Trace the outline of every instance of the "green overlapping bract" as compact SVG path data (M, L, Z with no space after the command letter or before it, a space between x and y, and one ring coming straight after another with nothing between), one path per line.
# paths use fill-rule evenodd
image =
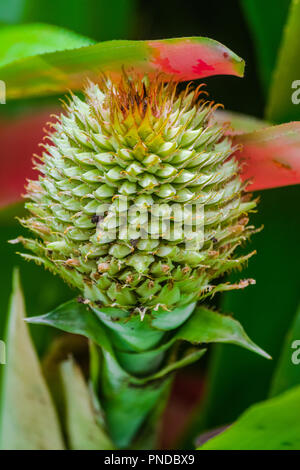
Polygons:
M124 317L124 310L119 310L119 314L124 318L117 317L117 309L100 309L95 306L91 308L75 300L62 305L54 311L42 316L29 318L30 323L49 325L65 331L86 336L101 348L103 361L100 370L100 397L111 436L119 447L128 447L142 424L155 409L169 388L172 372L198 360L205 352L205 344L212 342L221 342L237 344L267 357L269 357L249 339L237 321L202 307L193 311L191 307L175 312L173 324L171 313L162 312L162 320L159 325L159 314L154 312L146 316L143 322L136 316L129 313ZM173 347L177 342L192 342L193 348L182 347L178 349Z

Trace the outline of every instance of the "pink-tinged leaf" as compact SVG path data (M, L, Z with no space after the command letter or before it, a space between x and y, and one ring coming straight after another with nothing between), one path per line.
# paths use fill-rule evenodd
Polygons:
M180 81L197 79L214 75L229 75L242 76L244 69L244 61L230 50L218 42L208 38L197 37L147 41L130 41L122 40L108 41L92 45L66 50L38 54L25 57L21 60L13 60L8 63L0 64L0 75L7 85L7 98L18 98L64 92L68 89L77 90L81 88L88 78L94 81L98 80L101 72L109 73L113 78L120 76L124 70L142 75L147 74L151 77L155 74L161 73L164 80L174 79Z
M0 120L0 137L1 147L0 170L0 207L18 202L24 192L24 187L27 178L37 177L37 172L32 169L32 158L34 153L40 154L40 149L39 144L45 135L44 128L47 122L52 120L49 115L55 110L47 110L28 116L28 115L7 121Z
M220 43L211 39L202 37L185 38L151 41L148 42L149 52L149 64L150 68L154 67L164 73L179 80L190 80L197 79L214 75L230 75L243 76L244 68L244 61Z
M242 164L242 179L251 181L246 190L252 191L283 186L300 184L300 122L292 122L284 124L266 128L242 135L237 135L234 139L234 143L242 145L241 150L236 152L236 156Z

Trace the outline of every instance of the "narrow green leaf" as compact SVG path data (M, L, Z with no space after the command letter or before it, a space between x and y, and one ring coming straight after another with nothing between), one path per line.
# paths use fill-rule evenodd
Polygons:
M34 350L27 326L24 322L25 312L24 302L20 285L19 274L15 270L13 278L13 291L10 304L7 328L5 338L7 357L6 364L0 367L4 367L1 384L0 434L0 449L28 449L32 450L47 449L51 450L64 448L61 432L55 410L44 378L42 374L38 359Z
M300 387L296 387L291 390L277 397L255 405L248 409L235 423L222 433L210 440L201 447L200 450L300 450Z
M124 69L141 74L147 73L151 75L161 73L166 80L191 80L219 74L242 76L244 69L244 61L230 50L218 42L208 38L200 37L186 37L173 39L146 41L136 41L116 40L80 47L81 38L74 49L43 53L31 54L25 51L22 60L14 60L13 52L7 53L7 57L2 57L2 66L0 66L0 77L7 85L7 98L18 98L64 92L69 89L80 89L89 77L93 81L98 81L100 72L107 72L113 77L119 77Z
M205 354L206 350L207 349L198 349L188 353L182 358L176 362L172 362L154 374L149 377L147 377L147 382L150 381L159 379L164 377L174 371L180 368L184 367L193 363L197 361Z
M184 340L194 344L209 343L231 343L248 349L268 359L272 359L269 355L254 343L246 334L243 328L239 322L231 317L219 314L204 307L198 307L190 318L178 331L175 336L176 339Z
M96 42L73 32L51 25L35 23L36 24L13 25L0 28L0 67L10 63L37 55L63 50L72 49L90 45ZM2 77L0 72L1 79Z
M97 422L96 412L93 408L90 393L86 384L83 376L79 368L71 358L60 365L60 374L64 396L66 429L68 440L68 447L73 450L107 450L115 448L104 431Z
M74 300L71 300L61 305L54 310L45 315L26 318L26 321L33 324L39 324L48 325L70 333L82 335L92 340L103 347L107 352L112 352L111 346L106 334L104 327L90 308L85 305Z
M28 23L36 21L59 25L82 34L101 40L118 39L129 37L136 20L136 0L112 0L108 2L104 1L87 0L74 2L73 0L51 0L51 3L46 4L42 1L32 0L22 0L27 5L21 17L22 22ZM9 4L21 0L12 0L4 5L6 11Z
M279 394L288 389L300 384L300 308L298 308L292 327L287 335L279 361L274 373L270 393L271 397Z
M100 376L101 361L100 354L100 350L97 344L90 340L89 343L89 374L94 393L97 393L98 388L99 384Z
M251 30L259 67L258 70L265 91L268 90L271 80L272 72L274 68L284 26L288 11L290 0L240 0L247 21Z
M290 8L281 46L279 53L278 60L274 73L266 113L267 119L276 122L284 122L299 119L300 114L299 107L299 95L300 65L299 61L300 49L299 35L300 23L300 4L299 0L291 0Z

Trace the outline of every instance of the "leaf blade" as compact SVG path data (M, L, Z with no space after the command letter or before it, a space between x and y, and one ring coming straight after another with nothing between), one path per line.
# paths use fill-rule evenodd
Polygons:
M52 25L38 23L5 26L0 29L0 67L18 60L22 60L27 57L63 50L78 48L84 46L90 45L96 43L93 40L77 34L71 31Z
M274 68L284 26L288 12L290 0L262 0L241 0L240 2L251 31L256 51L257 60L259 64L259 73L265 91L267 91L271 82L272 72Z
M114 449L114 446L98 423L92 405L90 394L81 371L72 359L68 359L60 365L60 375L65 400L65 418L69 447L72 450L109 450Z
M292 95L293 91L292 86L293 82L300 76L300 67L298 58L300 53L299 33L300 23L300 4L298 0L291 0L289 12L275 70L273 74L273 78L267 105L266 114L267 119L278 123L292 120L299 119L299 106L292 101Z
M113 77L119 77L124 68L132 72L153 75L161 72L166 80L191 80L219 74L242 76L244 69L244 61L226 47L214 40L202 37L186 37L173 39L146 41L115 40L63 51L51 52L37 55L8 63L0 68L1 79L7 83L7 98L18 98L63 92L69 89L80 89L89 77L93 81L99 80L99 72L109 73Z
M179 329L174 338L194 343L228 343L238 345L250 350L268 359L272 358L267 353L260 348L247 336L240 323L236 320L229 316L223 315L203 307L198 307L190 319Z
M270 397L276 396L286 390L300 384L300 366L292 361L292 356L295 351L295 359L297 362L297 351L293 350L299 348L300 344L299 340L300 338L300 308L298 308L296 315L290 330L287 335L283 345L282 351L276 368L273 375L270 391Z
M277 397L255 405L251 407L231 426L225 431L209 441L200 448L200 450L299 450L300 446L300 386L295 388Z
M7 348L7 364L2 379L2 384L1 403L2 401L0 432L0 449L28 449L32 450L45 449L51 450L64 448L61 432L55 410L44 378L26 326L23 320L25 315L24 301L21 290L18 272L15 270L6 338Z

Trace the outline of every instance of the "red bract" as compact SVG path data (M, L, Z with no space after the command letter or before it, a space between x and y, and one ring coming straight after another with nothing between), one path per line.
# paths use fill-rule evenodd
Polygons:
M0 170L1 179L0 180L0 207L2 207L19 201L24 190L24 186L27 178L36 177L36 173L33 169L32 158L34 153L40 153L39 145L45 134L43 129L47 121L51 120L50 116L51 110L45 110L32 115L23 117L9 121L0 121L0 135L1 147Z
M181 38L172 40L152 41L148 42L150 57L149 61L150 71L152 67L177 80L191 80L220 74L242 76L244 69L244 62L231 51L221 44L216 41L206 38Z
M292 122L290 123L265 128L249 133L238 135L234 138L235 142L242 145L241 151L237 152L236 155L243 164L242 171L242 179L251 179L251 183L247 189L251 191L290 185L300 184L300 122Z
M241 163L241 175L243 180L251 180L247 188L250 191L286 186L300 183L300 122L292 122L280 125L273 126L269 123L250 116L232 112L217 110L214 116L214 120L227 126L226 133L234 138L234 142L240 147L235 156Z

